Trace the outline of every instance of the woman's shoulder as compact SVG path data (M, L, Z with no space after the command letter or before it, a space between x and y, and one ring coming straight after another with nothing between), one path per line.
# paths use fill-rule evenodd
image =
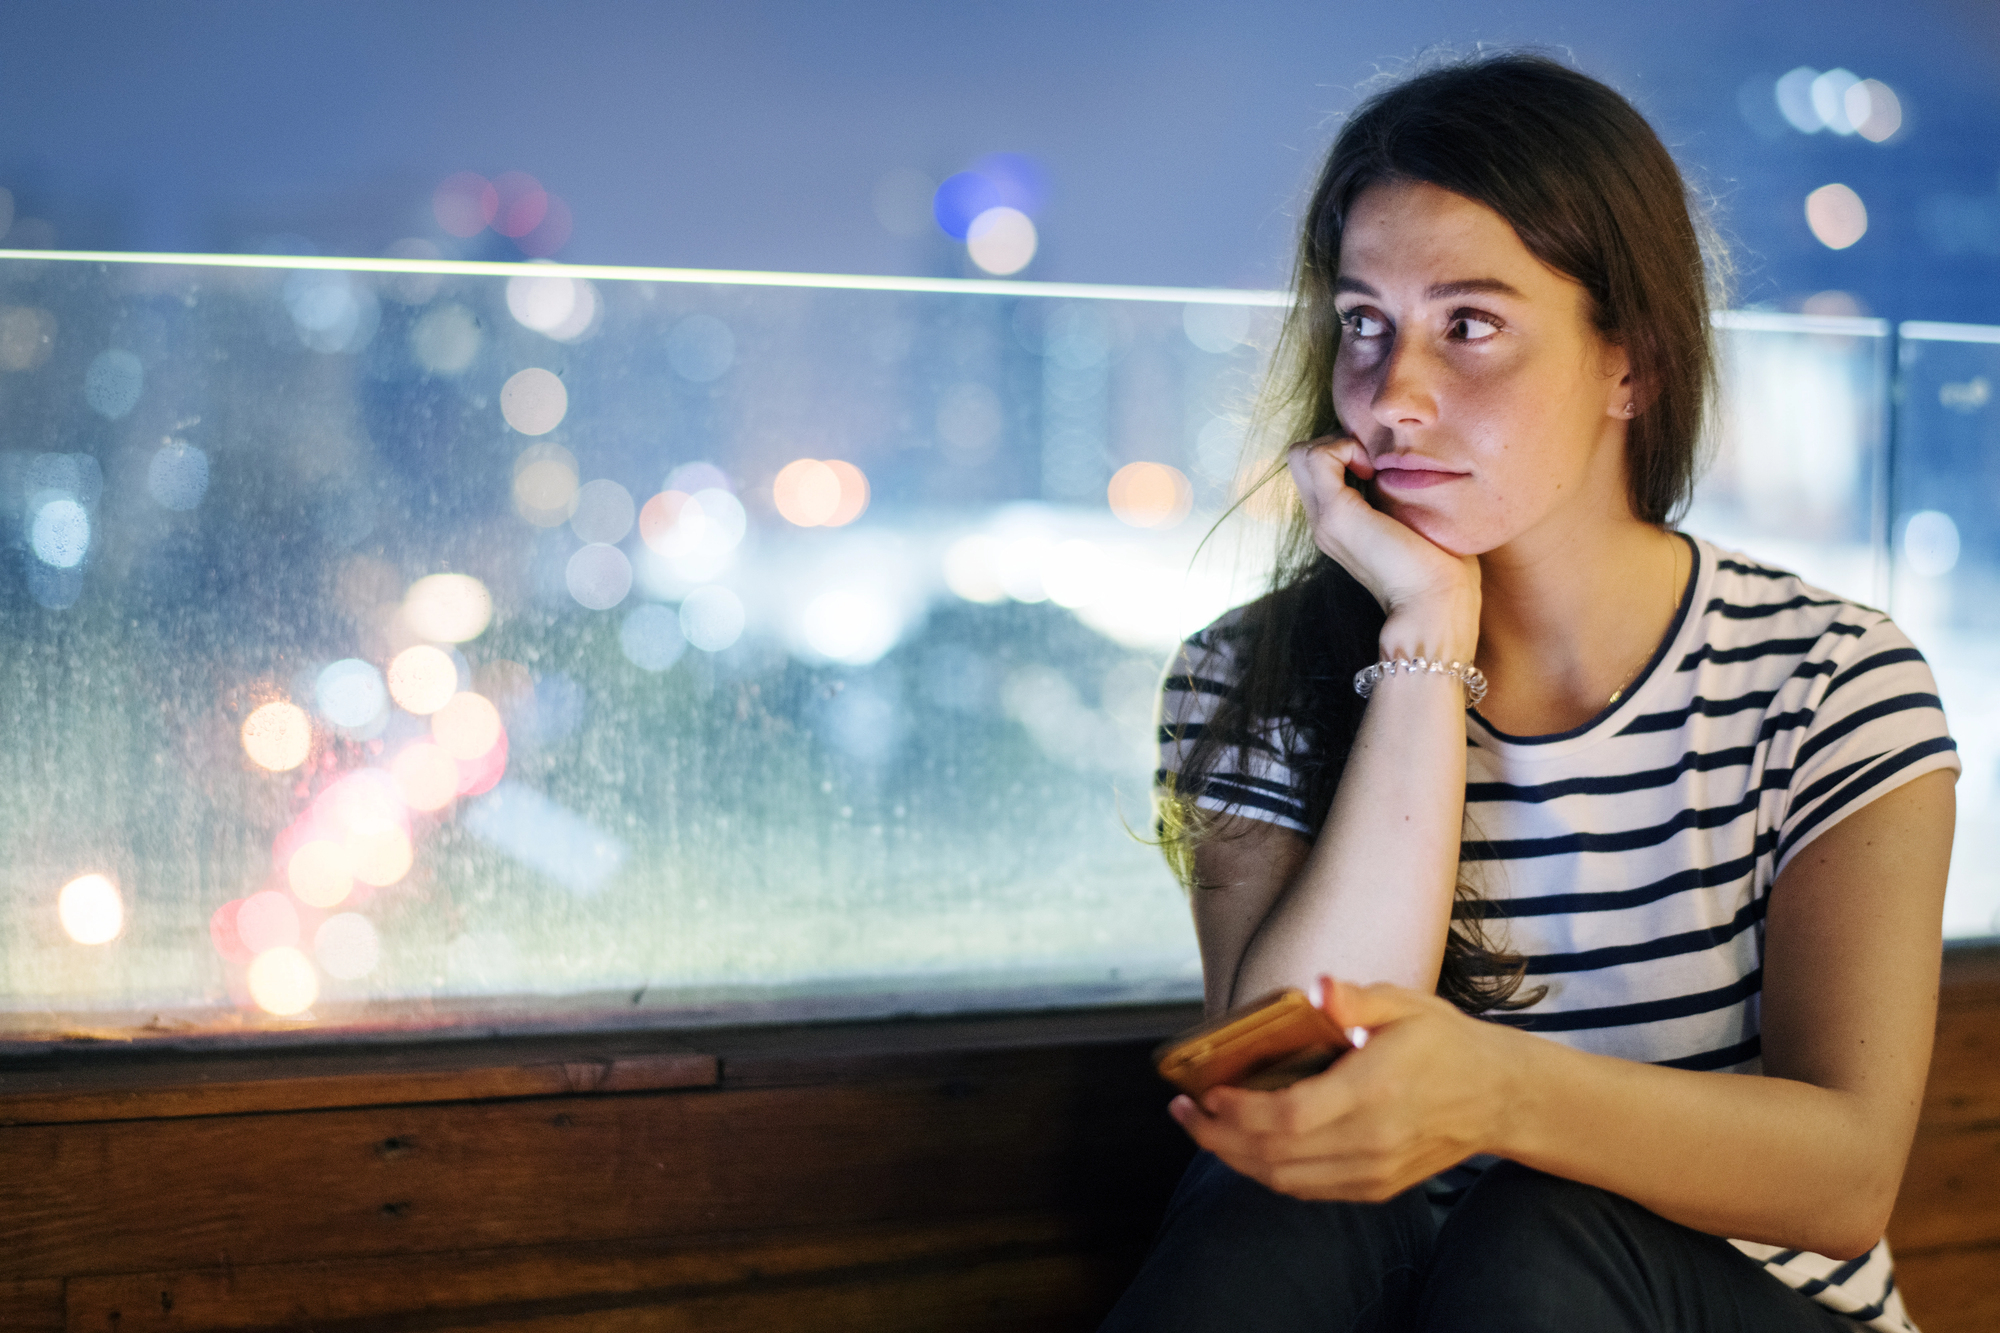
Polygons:
M1805 662L1847 661L1885 651L1906 652L1921 661L1911 641L1884 611L1822 587L1794 571L1700 538L1694 538L1712 569L1702 605L1693 609L1700 618L1696 646L1683 668L1703 663L1762 662L1769 669L1788 671Z

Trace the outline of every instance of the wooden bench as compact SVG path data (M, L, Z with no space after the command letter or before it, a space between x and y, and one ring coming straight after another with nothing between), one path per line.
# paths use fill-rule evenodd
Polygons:
M1144 1056L1155 1040L1191 1020L1186 1005L1075 1013L203 1056L82 1051L0 1065L0 1331L120 1333L213 1329L612 1331L1090 1329L1132 1272L1188 1151ZM2000 1329L2000 949L1951 955L1925 1118L1892 1228L1907 1300L1927 1333Z

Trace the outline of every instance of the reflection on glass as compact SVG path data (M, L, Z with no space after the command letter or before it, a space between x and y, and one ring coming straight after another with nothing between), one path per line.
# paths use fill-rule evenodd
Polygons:
M1258 590L1269 520L1254 501L1204 544L1239 483L1246 406L1278 297L624 271L252 259L176 264L0 258L0 781L0 1037L39 1038L75 1025L339 1030L354 1023L592 1024L1135 1000L1199 993L1187 908L1145 833L1157 672L1177 639ZM2000 723L1970 674L1994 657L1993 395L2000 345L1903 333L1904 431L1890 472L1891 329L1866 320L1726 316L1729 405L1718 462L1687 525L1895 610L1936 661L1967 759L1965 826L1992 808ZM1951 916L1959 933L1994 930L1994 857L1962 853ZM470 177L438 195L439 216L486 225L534 192Z

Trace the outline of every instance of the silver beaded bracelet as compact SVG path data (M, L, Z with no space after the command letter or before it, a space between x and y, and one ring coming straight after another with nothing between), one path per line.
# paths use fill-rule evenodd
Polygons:
M1377 682L1385 676L1397 674L1444 674L1458 681L1464 689L1468 708L1477 706L1485 697L1488 686L1484 675L1473 665L1456 661L1447 662L1419 657L1413 659L1401 658L1380 661L1359 671L1354 678L1354 690L1365 699L1370 696Z

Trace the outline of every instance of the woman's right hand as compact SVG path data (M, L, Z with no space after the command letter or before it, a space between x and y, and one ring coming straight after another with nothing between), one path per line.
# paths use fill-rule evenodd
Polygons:
M1366 482L1375 472L1364 445L1351 436L1330 436L1292 445L1287 461L1318 549L1342 565L1377 599L1387 618L1381 641L1384 656L1425 657L1472 662L1476 650L1480 601L1480 570L1476 558L1451 554L1406 525L1372 507L1360 490L1346 483L1348 472Z

